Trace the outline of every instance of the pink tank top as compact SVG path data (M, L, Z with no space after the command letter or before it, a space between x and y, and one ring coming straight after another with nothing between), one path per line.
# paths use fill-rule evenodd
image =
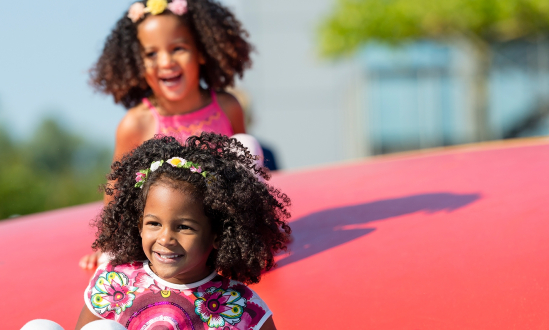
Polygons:
M152 112L157 122L156 134L172 136L182 143L190 136L197 135L204 131L208 132L212 132L229 136L233 136L233 131L232 126L228 118L217 102L216 92L211 91L212 102L204 108L188 113L170 116L161 116L158 111L147 98L142 99L143 103L147 105Z

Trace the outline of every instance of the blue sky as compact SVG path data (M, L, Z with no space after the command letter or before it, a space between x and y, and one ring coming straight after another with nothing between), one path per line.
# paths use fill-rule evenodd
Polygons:
M92 140L104 143L112 144L117 123L124 114L123 108L114 104L110 97L95 93L87 83L88 77L87 71L97 58L102 48L103 41L113 25L130 3L126 1L65 1L4 1L0 13L0 42L2 50L0 54L0 120L16 137L23 138L29 135L44 116L55 115L68 127Z
M113 146L115 128L126 111L122 106L114 104L110 96L97 93L88 85L88 70L97 59L103 47L104 40L114 25L133 1L114 1L110 0L76 1L72 0L40 1L2 1L0 16L0 121L3 127L8 129L12 135L18 138L25 138L31 134L38 123L46 116L55 116L70 129L93 141ZM234 6L233 1L223 1Z
M29 136L44 116L52 115L58 117L66 126L92 140L105 144L112 145L117 124L125 112L124 108L114 104L111 97L96 93L87 83L88 75L87 71L97 59L103 46L103 42L113 26L133 1L96 0L92 1L38 1L2 1L2 8L0 12L0 111L0 123L19 139Z

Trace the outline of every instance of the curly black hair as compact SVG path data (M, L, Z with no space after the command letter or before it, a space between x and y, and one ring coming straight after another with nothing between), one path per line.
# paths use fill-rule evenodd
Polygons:
M210 89L221 90L234 85L235 76L242 78L245 69L250 68L252 63L250 55L254 47L247 41L248 34L231 11L215 0L187 0L188 12L180 16L176 16L190 29L199 50L205 59L205 64L200 67L200 77ZM151 95L151 90L144 78L141 46L137 37L137 26L150 14L146 14L142 19L134 23L128 18L126 12L116 24L106 41L102 54L97 62L90 71L91 78L90 82L97 90L107 94L112 94L116 103L122 103L127 109L139 104L143 98ZM167 8L161 15L173 15ZM146 0L141 1L145 4Z
M211 222L213 231L220 238L219 248L211 253L208 260L208 266L226 277L246 283L258 283L262 272L275 266L274 255L278 252L286 249L291 230L286 221L291 216L287 209L290 204L290 200L287 195L259 180L257 176L268 179L268 175L264 168L258 168L254 163L254 156L236 139L217 134L204 132L199 136L189 137L183 147L175 138L158 136L145 142L120 160L113 163L108 179L114 182L114 186L105 185L105 193L115 198L108 204L95 222L97 229L96 240L91 247L112 254L115 258L110 262L115 265L146 259L139 231L140 223L150 186L167 182L184 190L193 196L202 200L205 214ZM197 164L209 174L205 177L186 169L169 166L161 166L149 175L142 189L136 188L135 174L140 170L149 168L154 161L167 160L172 157L180 157Z

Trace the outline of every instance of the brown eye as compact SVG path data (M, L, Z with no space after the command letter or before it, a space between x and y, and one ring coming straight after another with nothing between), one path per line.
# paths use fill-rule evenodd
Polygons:
M176 228L179 230L192 230L192 228L186 225L180 225Z

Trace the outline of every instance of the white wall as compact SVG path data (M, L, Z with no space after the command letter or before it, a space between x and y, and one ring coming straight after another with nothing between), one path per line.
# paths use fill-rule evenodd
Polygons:
M344 131L347 124L345 113L354 102L348 102L349 90L356 89L356 79L352 79L354 69L351 62L335 63L319 58L316 40L316 30L322 17L332 6L332 0L279 0L275 1L257 0L224 0L226 4L234 8L236 13L248 31L257 50L253 57L255 65L246 74L240 86L249 93L251 99L254 122L250 132L258 137L261 141L274 149L280 166L287 169L338 161L356 156L354 149L348 147L348 135Z

